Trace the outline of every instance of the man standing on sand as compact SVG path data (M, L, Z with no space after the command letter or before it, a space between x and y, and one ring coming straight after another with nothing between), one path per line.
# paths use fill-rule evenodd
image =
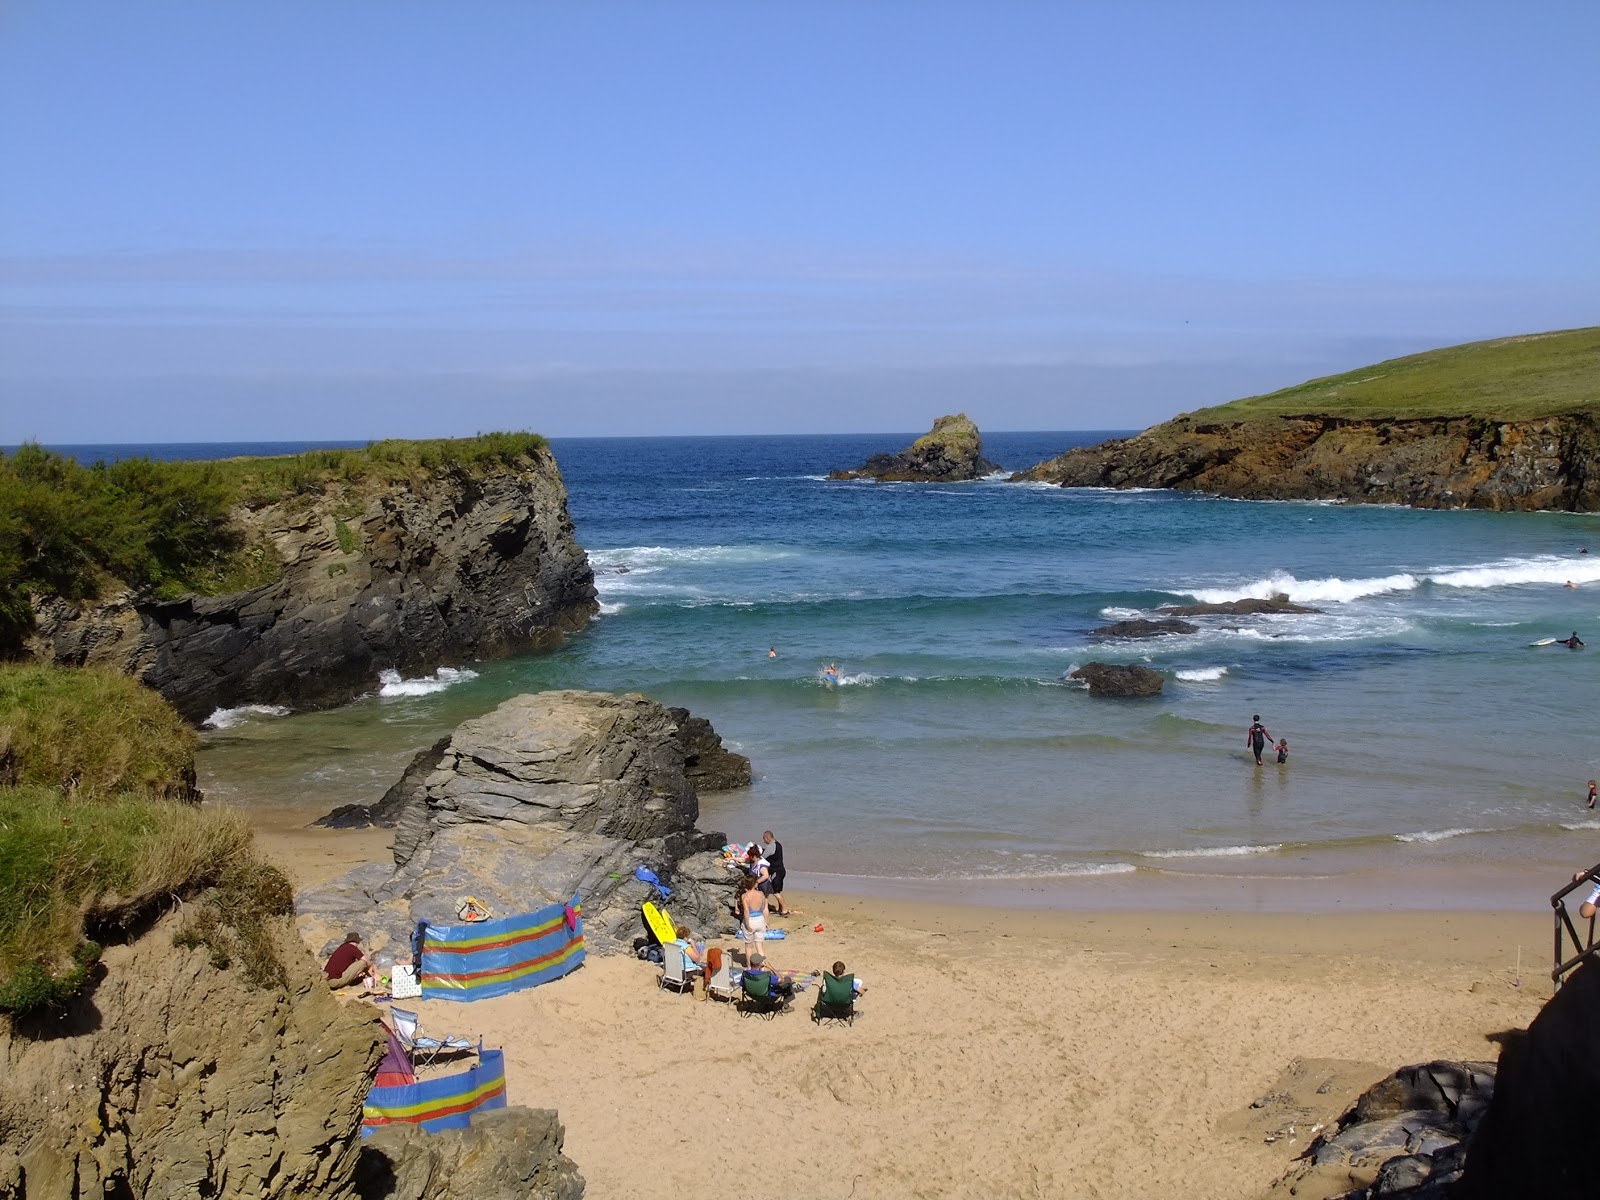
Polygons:
M769 867L770 877L769 897L776 906L777 915L785 917L791 915L791 911L785 904L782 893L786 871L784 863L782 843L776 840L772 831L766 830L762 837L762 848Z
M1272 740L1271 735L1261 723L1260 714L1255 714L1252 719L1253 723L1247 733L1247 745L1253 752L1256 765L1262 765L1262 756L1266 743Z

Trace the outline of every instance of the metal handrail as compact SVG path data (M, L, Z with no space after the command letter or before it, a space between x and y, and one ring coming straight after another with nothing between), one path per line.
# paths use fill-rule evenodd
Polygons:
M1589 917L1587 936L1581 937L1565 902L1568 895L1586 885L1600 883L1600 863L1574 877L1572 881L1550 897L1555 919L1554 967L1550 976L1558 989L1566 975L1596 952L1596 917ZM1564 959L1564 938L1569 938L1575 953Z

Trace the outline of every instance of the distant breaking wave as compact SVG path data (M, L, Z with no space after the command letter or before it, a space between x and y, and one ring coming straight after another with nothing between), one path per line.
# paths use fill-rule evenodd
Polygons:
M1512 559L1461 568L1442 568L1426 574L1404 572L1378 577L1346 579L1337 576L1319 579L1302 580L1284 572L1233 587L1195 588L1182 592L1203 603L1224 603L1250 598L1269 598L1280 593L1299 603L1345 603L1371 596L1416 590L1425 584L1459 589L1481 589L1532 584L1586 583L1600 581L1600 555L1576 557L1543 556L1526 559Z
M1222 847L1204 847L1200 848L1145 851L1138 852L1141 857L1161 859L1227 857L1238 857L1261 854L1276 853L1284 848L1283 842L1263 845L1241 845Z
M1427 830L1413 833L1395 834L1395 840L1407 843L1428 843L1446 840L1462 836L1492 832L1487 829L1468 827L1439 830Z
M397 670L389 669L382 671L379 676L380 684L378 695L384 697L410 697L426 695L441 691L458 683L477 678L477 672L464 668L455 668L440 666L433 675L412 679L402 678Z
M1175 671L1176 679L1187 682L1210 682L1219 680L1228 674L1228 669L1225 665L1202 668Z

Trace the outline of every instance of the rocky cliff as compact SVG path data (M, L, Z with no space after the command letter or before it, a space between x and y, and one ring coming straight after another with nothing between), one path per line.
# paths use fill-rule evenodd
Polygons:
M952 482L974 480L999 470L998 466L983 457L981 436L976 426L965 413L939 417L929 432L898 453L873 455L861 468L835 470L828 477L835 480L872 479L888 482Z
M1149 487L1191 490L1249 499L1339 499L1356 502L1403 504L1423 508L1600 511L1600 426L1592 413L1499 423L1477 418L1363 420L1311 415L1217 422L1183 416L1134 436L1074 450L1011 477L1015 480L1043 481L1070 487Z
M692 773L710 756L719 759L718 779L749 778L748 760L723 749L708 724L640 696L568 691L518 696L458 728L446 744L422 754L382 807L395 825L394 864L370 864L296 898L302 935L315 948L333 943L346 927L374 931L403 947L417 922L454 923L460 898L472 894L503 917L582 895L588 948L604 953L627 948L642 931L638 905L656 894L633 873L646 865L674 890L670 912L702 931L728 926L733 878L719 861L724 835L696 829L699 806Z
M219 968L205 946L184 948L173 943L183 915L174 912L137 940L106 952L99 986L58 1013L0 1024L0 1200L73 1200L85 1196L165 1198L314 1196L368 1200L577 1200L585 1185L562 1151L563 1130L554 1112L516 1107L494 1112L470 1129L429 1136L409 1126L363 1144L360 1138L362 1103L387 1043L376 1008L338 1001L285 920L274 932L285 973L282 987L251 984L238 966Z
M199 721L215 709L260 702L307 709L335 705L373 688L384 668L415 676L448 664L542 648L581 627L597 608L588 557L575 540L562 478L549 449L537 449L510 464L450 465L417 471L403 482L331 478L312 491L236 508L231 515L247 542L282 565L275 581L235 594L167 599L125 590L88 605L55 598L35 603L35 629L26 647L35 659L69 665L104 664L127 672L165 696L190 720Z

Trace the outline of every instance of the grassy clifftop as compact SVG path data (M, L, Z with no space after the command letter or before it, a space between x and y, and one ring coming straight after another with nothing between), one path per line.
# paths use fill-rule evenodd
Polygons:
M533 433L489 433L474 438L376 442L363 449L313 451L300 455L205 462L160 462L138 458L87 467L31 444L0 458L0 654L15 651L34 624L29 598L93 599L120 583L170 596L192 593L215 595L246 590L278 578L279 564L266 546L251 543L229 514L239 505L256 508L296 496L319 494L333 482L389 486L448 469L484 470L544 451L546 440Z
M1361 420L1451 417L1475 417L1495 421L1516 421L1600 410L1600 326L1502 338L1424 352L1188 414L1190 418L1209 422L1317 415Z
M122 674L85 669L0 665L0 1013L21 1014L64 1001L94 981L102 940L121 938L179 899L204 898L188 905L181 944L208 946L212 963L222 969L237 959L252 982L271 985L282 973L265 921L292 909L292 890L279 872L254 858L249 826L239 811L208 809L180 798L193 796L193 736L167 703Z

